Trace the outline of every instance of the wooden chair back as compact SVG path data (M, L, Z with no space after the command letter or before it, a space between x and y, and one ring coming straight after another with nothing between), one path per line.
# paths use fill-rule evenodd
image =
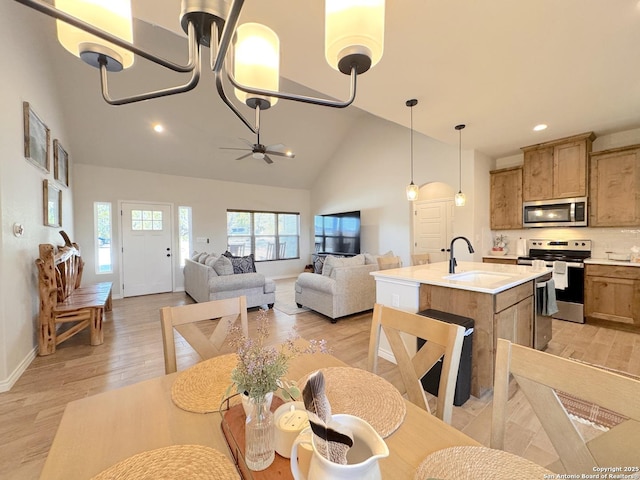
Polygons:
M420 380L444 355L438 393L436 416L447 423L451 422L452 408L463 341L464 328L458 325L444 322L428 317L384 306L376 303L374 308L368 355L368 370L377 374L377 362L381 331L384 331L399 369L410 401L430 413L426 396ZM415 337L425 339L426 343L412 356L417 341ZM413 337L402 339L401 332ZM407 348L406 340L414 347Z
M226 338L231 325L240 320L242 330L245 336L248 336L248 327L246 297L242 296L233 298L172 307L162 307L160 313L164 350L165 370L167 374L177 371L176 351L173 330L174 328L187 341L200 356L204 360L217 356L221 353L221 348ZM213 332L209 337L194 323L206 320L213 320L220 319Z
M553 445L566 473L576 474L585 473L593 474L595 466L637 465L640 436L640 381L599 368L515 344L503 339L498 339L496 361L492 421L491 448L504 449L510 373L526 397ZM586 443L566 412L555 391L563 392L620 414L628 419Z
M426 264L430 263L430 254L426 253L428 254L415 254L411 255L412 263L413 266Z
M397 268L402 267L402 262L401 258L397 256L389 257L381 256L377 258L378 263L378 267L382 270Z

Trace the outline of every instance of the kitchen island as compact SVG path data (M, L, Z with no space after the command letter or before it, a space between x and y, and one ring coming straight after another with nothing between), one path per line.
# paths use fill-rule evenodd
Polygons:
M475 322L472 351L472 376L471 393L478 398L491 391L493 384L494 358L497 338L505 338L513 342L532 347L533 343L535 310L535 279L549 274L550 269L536 269L528 266L480 263L474 262L459 262L455 274L448 274L448 261L430 264L371 272L376 281L376 302L388 306L414 312L432 309L472 318ZM389 359L393 358L385 342L381 342L379 355Z

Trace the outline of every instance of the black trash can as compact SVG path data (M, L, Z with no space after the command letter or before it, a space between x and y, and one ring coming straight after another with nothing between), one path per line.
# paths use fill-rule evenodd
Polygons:
M456 406L462 406L470 397L471 388L472 356L472 344L474 325L474 319L436 310L429 309L418 312L418 314L436 319L444 322L457 324L464 327L465 331L453 403ZM425 390L434 395L438 396L439 384L442 367L442 359L433 366L433 368L422 377L421 382ZM417 349L421 348L426 341L418 337L417 342Z

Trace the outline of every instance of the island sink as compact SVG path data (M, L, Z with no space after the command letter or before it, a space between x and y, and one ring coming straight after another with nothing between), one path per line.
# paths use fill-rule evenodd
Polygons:
M450 275L443 277L449 280L478 284L485 284L490 285L495 283L509 280L513 278L513 276L504 274L484 271L468 271Z

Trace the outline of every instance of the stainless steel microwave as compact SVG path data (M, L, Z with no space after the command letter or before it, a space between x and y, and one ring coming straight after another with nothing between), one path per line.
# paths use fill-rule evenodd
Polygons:
M557 227L580 226L587 226L587 197L572 198L524 202L523 207L523 227Z

